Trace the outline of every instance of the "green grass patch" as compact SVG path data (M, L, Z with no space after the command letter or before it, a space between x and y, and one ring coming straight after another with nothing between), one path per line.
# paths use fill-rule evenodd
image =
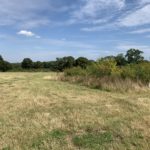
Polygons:
M109 132L106 132L102 133L89 133L78 136L76 136L73 138L73 142L75 146L80 147L92 149L100 149L105 144L109 143L113 141L113 137L111 133Z
M11 150L10 147L5 147L3 148L1 149L3 150Z
M57 130L53 130L50 134L51 137L57 139L63 139L67 134L68 133L62 130L56 129Z
M32 144L32 148L38 149L42 149L41 148L45 143L49 143L55 140L58 142L65 144L66 143L65 141L65 137L67 134L68 133L60 129L55 129L50 132L46 132L46 133L42 135L37 137Z

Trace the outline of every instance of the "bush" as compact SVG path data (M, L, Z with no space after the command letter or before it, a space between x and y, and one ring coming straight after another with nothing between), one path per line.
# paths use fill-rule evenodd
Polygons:
M84 76L88 73L86 73L86 70L85 70L80 67L73 67L75 68L67 69L66 69L64 73L65 73L65 76Z
M118 66L117 68L117 64L115 60L111 59L109 60L101 60L94 64L88 67L87 68L87 73L88 71L90 75L98 77L111 76L120 76L121 72L120 74L120 70Z
M81 85L85 85L90 87L95 88L101 89L109 91L112 90L127 91L133 89L137 90L138 89L144 85L148 85L150 81L150 64L149 62L145 62L137 64L128 64L130 65L120 67L118 66L117 65L116 61L112 59L107 60L105 59L106 60L101 60L96 63L94 63L91 65L87 66L87 68L85 69L78 67L70 69L65 70L65 75L63 79L62 77L62 80L71 82L72 83L80 83Z
M139 79L147 83L150 82L150 63L141 63L137 65L136 68L136 73L137 79Z
M140 80L145 83L146 83L150 82L150 63L148 62L144 62L142 63L137 64L133 64L123 67L122 70L122 77L125 78L129 78L135 80Z

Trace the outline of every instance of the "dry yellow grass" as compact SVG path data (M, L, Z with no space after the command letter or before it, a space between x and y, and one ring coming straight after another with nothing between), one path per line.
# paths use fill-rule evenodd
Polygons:
M71 150L84 149L89 150L94 149L99 150L104 149L109 150L150 150L150 91L146 91L127 93L107 92L88 88L81 86L59 81L57 75L54 73L1 73L0 76L0 149L5 150Z

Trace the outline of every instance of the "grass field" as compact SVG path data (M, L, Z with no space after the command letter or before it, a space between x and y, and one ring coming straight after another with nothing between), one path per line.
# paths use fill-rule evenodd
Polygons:
M80 150L150 150L150 91L133 92L125 93L109 92L87 88L86 87L56 80L56 73L1 73L0 76L0 149L5 150Z

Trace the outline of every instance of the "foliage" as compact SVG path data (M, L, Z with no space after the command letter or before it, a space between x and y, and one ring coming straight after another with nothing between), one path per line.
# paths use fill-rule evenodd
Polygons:
M150 62L143 62L136 64L129 64L125 66L118 66L116 60L114 59L101 59L97 61L97 62L90 65L85 69L81 68L73 68L65 70L65 78L61 80L67 81L80 83L87 86L94 88L97 88L107 90L116 90L127 91L130 89L135 89L135 87L138 87L148 85L150 81Z
M65 75L68 76L85 76L86 74L86 70L85 70L80 67L73 67L75 68L67 69L65 71Z
M10 70L12 67L10 63L6 61L0 61L0 71L4 71L3 72Z
M70 68L74 66L75 60L72 56L67 56L69 57L57 58L56 60L57 70L62 71L65 69Z
M127 64L127 60L126 60L124 55L123 54L119 54L115 57L116 63L117 61L117 66L125 66Z
M39 61L33 63L33 68L37 69L42 68L43 68L43 63Z
M144 63L135 64L131 64L126 66L122 68L122 77L125 78L130 78L134 80L140 80L146 83L150 82L150 62L142 62Z
M31 69L33 67L33 63L31 59L29 58L25 58L22 62L21 66L23 67L21 68L27 69Z
M78 57L80 58L76 59L75 65L78 66L79 66L84 69L90 64L90 62L87 58L83 57Z
M140 54L143 54L143 52L137 49L131 49L129 50L128 50L125 57L127 58L128 63L136 63L140 62L144 60L144 57Z
M11 64L3 59L1 55L0 56L0 71L4 72L10 70L12 68Z
M54 61L50 61L42 62L38 61L34 62L29 58L24 58L22 62L20 63L11 63L4 61L1 55L0 56L0 71L8 71L6 70L15 71L28 71L33 72L44 71L52 71L61 72L65 71L65 75L66 74L70 76L76 75L77 76L87 76L98 77L98 78L106 76L117 77L136 79L136 80L139 79L145 82L149 80L149 69L146 69L149 63L149 61L144 60L143 55L142 57L143 52L137 49L131 49L127 51L126 55L122 54L118 54L117 56L108 56L101 58L96 61L90 60L84 57L80 57L76 59L74 57L70 56L69 56L58 58ZM137 64L142 64L140 65Z

